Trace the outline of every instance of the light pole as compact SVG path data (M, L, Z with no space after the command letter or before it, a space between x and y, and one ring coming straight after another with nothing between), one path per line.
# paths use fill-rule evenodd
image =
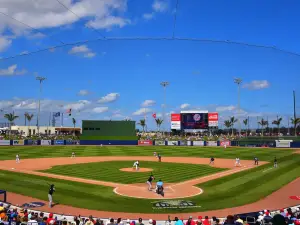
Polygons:
M239 132L239 136L241 136L241 129L240 114L240 86L242 82L242 79L240 78L234 78L234 84L235 82L238 86L238 116Z
M163 135L165 131L164 127L165 129L164 123L165 125L165 114L166 100L166 88L169 84L169 82L165 81L163 82L162 82L159 84L163 87L164 91L164 98L163 113L163 128L164 130Z
M37 79L35 80L38 80L40 85L39 95L38 108L37 124L37 132L39 135L39 128L40 112L40 101L42 89L42 82L47 79L45 77L41 77L39 76L35 78Z

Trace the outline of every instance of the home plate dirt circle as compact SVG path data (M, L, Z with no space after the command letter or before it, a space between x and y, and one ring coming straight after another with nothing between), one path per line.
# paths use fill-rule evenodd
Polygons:
M171 184L164 184L164 191L165 195L163 198L162 196L155 193L154 185L153 184L153 188L150 192L148 189L148 185L146 183L144 184L140 184L124 185L116 187L114 190L115 193L122 196L135 198L152 199L172 199L185 198L195 196L203 193L203 190L197 187L188 185L181 184L177 185Z
M121 168L120 171L127 172L149 172L154 170L150 168L139 168L139 170L137 170L134 168Z

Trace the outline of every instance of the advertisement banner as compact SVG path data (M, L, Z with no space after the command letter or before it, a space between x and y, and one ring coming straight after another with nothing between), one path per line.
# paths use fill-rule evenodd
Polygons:
M208 123L209 127L217 127L218 125L218 113L216 112L212 113L208 113Z
M77 140L66 140L66 145L79 145L79 141Z
M169 141L168 140L167 145L172 146L177 146L178 145L178 141Z
M51 145L51 140L41 140L41 145L48 146L46 145Z
M0 145L10 145L10 140L0 140Z
M165 141L157 140L155 141L155 145L162 145L160 146L165 145Z
M171 129L180 130L181 128L181 115L179 114L171 114Z
M276 147L281 148L290 148L291 142L294 142L291 140L278 140L274 141L276 142Z
M187 146L188 144L186 140L182 140L181 142L180 140L180 146Z
M64 140L55 140L54 143L54 145L64 145Z
M204 146L204 141L193 141L193 146Z
M24 140L13 140L13 145L24 145Z
M153 145L153 141L149 140L139 140L138 143L138 145L145 146L152 146Z
M231 142L229 141L220 141L220 146L226 146L224 145L229 146L231 145Z
M218 146L217 143L219 142L215 141L207 141L206 144L207 142L207 146Z
M187 141L187 146L192 146L192 141Z
M36 140L28 140L27 143L29 145L38 145L38 141Z

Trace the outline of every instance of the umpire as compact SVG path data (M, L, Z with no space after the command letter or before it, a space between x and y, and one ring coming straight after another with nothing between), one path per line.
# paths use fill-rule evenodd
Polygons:
M51 184L49 190L48 195L49 203L49 207L52 208L52 204L53 200L52 196L55 191L55 185L53 184Z

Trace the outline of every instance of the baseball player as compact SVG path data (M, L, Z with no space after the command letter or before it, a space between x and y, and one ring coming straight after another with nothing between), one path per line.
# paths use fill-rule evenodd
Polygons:
M153 152L154 157L157 157L157 153L155 152Z
M215 159L212 157L211 156L210 163L208 164L213 165L214 165L214 163Z
M148 190L151 191L152 187L152 181L155 179L153 175L151 174L146 183L148 184Z
M16 156L16 163L20 163L20 158L18 153Z
M159 162L161 162L161 156L158 152L157 158L158 157Z
M278 166L277 158L275 156L274 158L274 168L277 168Z
M55 187L54 184L51 184L49 190L48 195L49 203L49 207L52 208L53 199L52 196L55 191Z
M75 152L72 152L71 158L75 158Z
M259 157L254 157L254 165L258 165L258 160L259 162L258 158Z
M224 143L224 147L226 150L227 146L226 143Z
M240 162L240 158L238 157L237 157L235 162L235 166L241 166Z
M135 161L137 162L134 162L133 166L133 170L135 166L135 170L138 171L139 169L139 161Z

